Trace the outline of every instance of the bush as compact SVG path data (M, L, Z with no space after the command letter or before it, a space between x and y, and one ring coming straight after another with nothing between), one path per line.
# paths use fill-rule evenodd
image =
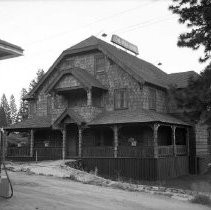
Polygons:
M209 196L198 194L200 195L196 195L191 201L193 203L201 204L204 205L211 206L211 200Z

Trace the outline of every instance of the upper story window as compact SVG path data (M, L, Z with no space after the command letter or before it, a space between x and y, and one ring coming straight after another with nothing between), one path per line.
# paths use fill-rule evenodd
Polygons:
M70 59L67 59L62 62L60 67L62 71L63 70L69 68L74 68L75 64L75 60L72 58L68 58Z
M152 110L156 110L156 90L152 88L149 88L149 109Z
M95 58L95 73L100 73L105 71L105 56L103 55L96 55Z
M114 103L115 109L124 109L128 108L127 94L127 90L125 89L118 89L114 91Z

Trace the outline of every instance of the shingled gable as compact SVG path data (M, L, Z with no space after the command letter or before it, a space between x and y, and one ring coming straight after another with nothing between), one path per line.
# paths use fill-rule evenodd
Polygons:
M68 55L72 55L83 52L87 52L93 50L98 50L104 53L105 55L116 63L124 70L140 83L144 83L144 82L152 84L158 86L162 88L168 88L168 81L169 83L168 75L155 66L143 60L124 51L108 43L93 36L92 36L64 51L62 53L46 73L37 85L33 89L24 99L32 99L40 87L44 82L56 68L58 64L64 57Z
M75 123L79 125L82 125L80 124L85 123L85 120L75 112L71 109L69 109L71 108L67 109L54 121L53 126L54 127L58 127L59 125L64 119L68 117L69 118L74 121L72 122Z
M85 70L84 70L80 68L71 68L61 71L59 76L54 79L54 80L47 89L46 92L47 93L49 93L58 83L65 75L70 74L74 76L82 85L83 87L87 88L91 88L93 87L105 90L107 89L92 75Z

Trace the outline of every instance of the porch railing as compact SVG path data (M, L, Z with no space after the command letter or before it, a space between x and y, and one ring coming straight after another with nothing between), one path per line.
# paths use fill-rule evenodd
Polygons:
M177 145L176 148L176 155L183 155L187 154L187 149L186 145Z
M60 147L36 147L35 149L34 147L33 154L34 158L43 159L61 159L62 157L62 148ZM7 150L7 157L30 157L30 148L28 147L8 147Z
M113 157L114 155L114 148L111 146L90 146L88 147L83 147L82 152L82 156L85 157Z
M172 156L174 154L173 151L174 153L173 146L174 145L171 145L167 146L158 146L158 155L159 157Z
M153 157L154 155L154 148L152 147L142 147L138 146L140 147L124 146L119 146L118 149L118 157Z
M30 156L30 148L28 147L8 147L7 150L7 156L10 157L26 157Z
M37 157L39 159L62 159L62 147L36 147L38 148L34 148L34 155L35 159Z

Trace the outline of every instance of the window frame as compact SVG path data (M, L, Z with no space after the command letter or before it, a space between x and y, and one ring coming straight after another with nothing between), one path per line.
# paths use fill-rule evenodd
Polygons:
M149 91L149 97L148 95L149 101L148 100L149 105L149 110L153 110L156 111L157 109L157 92L155 88L151 88L150 86Z
M105 69L106 59L105 55L101 54L97 54L99 55L95 55L94 60L95 64L94 65L95 70L95 74L101 74L105 72ZM103 63L102 67L103 65L103 70L99 71L97 71L97 59L101 59L102 58L104 63Z
M126 88L118 88L120 89L115 89L114 92L114 108L115 110L119 110L128 109L128 89ZM117 94L121 93L119 94L123 93L124 95L123 105L124 103L125 105L126 106L121 106L122 103L121 102L122 99L120 97L120 107L118 107L117 103L118 105L117 98Z

